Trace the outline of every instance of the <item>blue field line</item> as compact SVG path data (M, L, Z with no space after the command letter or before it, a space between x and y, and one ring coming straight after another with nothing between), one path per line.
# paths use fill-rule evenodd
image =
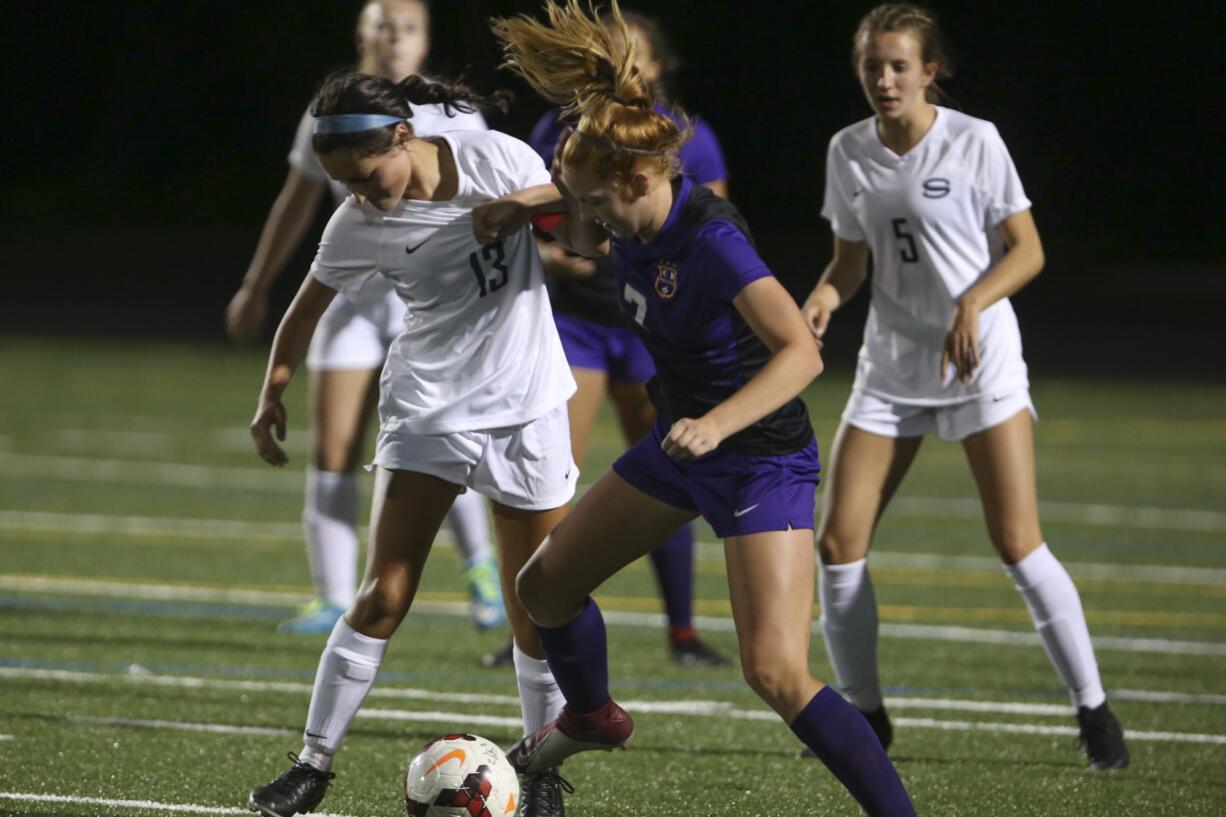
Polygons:
M252 680L285 681L312 681L315 670L304 670L167 663L138 664L88 661L52 661L36 659L0 659L0 668L73 671L115 674L117 681L128 675L143 673L172 676L241 678ZM613 677L610 682L618 689L727 692L741 692L748 689L742 680L629 678ZM380 671L379 683L419 683L452 685L461 680L472 680L472 675L467 673L392 672ZM946 698L959 696L973 698L981 696L985 690L975 688L933 689L901 685L884 685L883 692L888 697L907 697ZM1067 692L1058 688L1046 691L993 689L992 694L1039 700L1068 700ZM508 684L513 681L509 674L504 679ZM491 671L490 678L500 677Z

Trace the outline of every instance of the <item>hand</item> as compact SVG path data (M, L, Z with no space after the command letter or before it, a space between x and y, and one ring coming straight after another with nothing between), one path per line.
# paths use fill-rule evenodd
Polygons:
M957 379L964 383L969 382L979 364L979 351L978 346L980 309L975 303L965 300L960 300L955 313L951 329L946 337L942 357L940 371L942 380L950 364L955 366Z
M802 315L819 349L824 345L822 339L827 329L832 315L838 305L838 294L834 287L827 284L819 284L808 297L801 308Z
M673 424L661 445L662 450L670 457L680 460L688 460L697 458L714 450L722 440L722 436L711 421L705 418L683 418Z
M475 206L472 211L473 231L478 241L483 244L492 244L512 234L526 225L529 219L528 207L509 197L503 197Z
M268 302L266 294L244 285L237 291L228 304L225 315L227 334L236 343L246 343L257 339L265 324L267 312Z
M261 398L259 407L249 429L259 456L270 464L279 467L287 464L288 458L283 449L277 444L277 440L284 442L286 438L286 411L279 397L265 394ZM275 441L273 435L274 429L276 436Z
M567 278L574 278L578 279L589 278L596 273L596 263L592 260L567 251L557 242L539 244L542 265L546 274Z

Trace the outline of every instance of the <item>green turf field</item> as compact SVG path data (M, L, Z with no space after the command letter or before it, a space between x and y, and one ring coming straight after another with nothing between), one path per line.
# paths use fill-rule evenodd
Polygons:
M245 432L263 369L263 352L176 344L0 338L0 815L238 814L250 788L283 771L285 752L296 751L322 638L278 636L274 625L311 594L297 523L305 443L302 384L291 393L290 468L264 468L249 448ZM881 666L897 733L892 755L922 815L1221 815L1226 808L1226 387L1041 378L1033 391L1040 413L1038 461L1046 537L1078 581L1113 705L1131 736L1132 768L1115 774L1086 772L1066 696L1034 637L1022 602L994 561L960 449L929 440L878 535L872 573L882 615ZM651 573L640 563L611 580L598 596L608 616L613 693L635 714L639 729L629 752L575 757L564 769L577 791L567 802L574 817L855 815L861 812L822 766L794 759L795 740L742 683L738 672L676 668L666 661ZM416 608L392 643L381 679L337 760L337 782L321 808L354 817L402 814L399 785L407 759L432 735L467 729L508 745L519 733L513 673L479 668L478 656L504 638L472 631L451 547L441 538ZM701 527L696 606L707 639L734 654L722 562L710 531ZM824 374L807 396L822 446L828 445L850 384L849 371ZM598 428L583 482L590 482L620 450L607 416ZM810 656L817 677L830 676L820 642Z

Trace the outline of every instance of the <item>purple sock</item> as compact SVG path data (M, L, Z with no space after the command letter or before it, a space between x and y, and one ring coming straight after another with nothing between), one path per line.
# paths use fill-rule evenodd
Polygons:
M665 609L670 630L689 630L692 626L693 570L694 544L692 526L688 524L679 529L653 551L650 556Z
M871 727L860 713L833 689L827 685L812 699L791 725L792 731L815 753L861 805L870 817L915 817L914 808L896 771Z
M550 668L571 710L578 714L587 714L602 708L611 698L608 688L607 643L604 621L597 604L589 597L585 606L578 616L567 624L560 627L536 627Z

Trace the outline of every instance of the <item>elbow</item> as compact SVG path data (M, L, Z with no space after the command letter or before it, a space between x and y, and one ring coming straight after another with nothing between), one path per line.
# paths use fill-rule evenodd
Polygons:
M798 368L802 374L805 387L824 371L824 363L818 347L813 342L811 338L806 338L804 342L800 347L801 357L801 362Z

